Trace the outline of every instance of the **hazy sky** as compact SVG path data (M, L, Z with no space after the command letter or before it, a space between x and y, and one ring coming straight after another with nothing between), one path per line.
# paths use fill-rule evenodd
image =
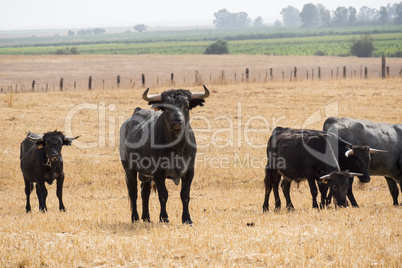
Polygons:
M304 4L309 3L317 4L321 3L332 11L339 6L347 7L352 6L359 10L362 5L377 9L390 3L397 3L401 1L377 0L336 0L307 1L294 0L288 1L250 0L246 1L232 0L203 0L199 1L179 0L116 0L112 1L100 0L70 0L66 1L56 0L0 0L0 30L30 29L65 28L74 28L120 26L131 26L142 23L149 26L204 25L212 25L214 18L213 14L221 9L225 8L230 12L246 12L252 20L261 15L266 23L281 19L280 11L289 5L296 7L301 11Z

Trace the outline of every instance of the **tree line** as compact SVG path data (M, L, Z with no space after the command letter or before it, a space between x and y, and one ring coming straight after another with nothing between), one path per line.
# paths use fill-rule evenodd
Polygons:
M322 4L315 5L311 3L305 4L301 11L292 6L288 6L282 9L280 13L282 17L282 21L278 20L275 22L275 26L311 28L324 27L339 27L352 26L373 25L402 24L402 2L391 4L390 2L385 6L381 6L380 9L371 8L366 6L361 7L358 12L353 6L347 7L340 6L332 11L328 9ZM262 17L260 16L253 20L248 15L246 12L232 13L226 9L222 9L214 14L215 19L213 22L217 29L237 29L251 27L260 27L264 26Z

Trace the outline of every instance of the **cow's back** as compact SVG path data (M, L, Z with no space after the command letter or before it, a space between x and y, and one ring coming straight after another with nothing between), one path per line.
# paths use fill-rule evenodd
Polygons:
M128 154L133 151L140 151L148 150L150 139L151 124L154 124L159 117L161 113L153 110L137 108L131 117L124 122L121 127L120 132L120 155L122 160L128 160Z

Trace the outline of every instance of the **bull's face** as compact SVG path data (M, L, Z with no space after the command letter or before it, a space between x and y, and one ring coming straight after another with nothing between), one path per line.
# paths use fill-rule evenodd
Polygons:
M366 183L370 182L369 167L371 158L370 155L370 147L368 146L352 146L347 154L348 159L347 166L348 169L354 172L362 173L363 175L358 177L359 179L362 183Z
M55 163L60 161L61 159L61 151L63 144L63 139L65 138L60 136L62 135L46 135L45 133L43 142L44 146L44 149L48 158L51 163Z
M153 107L163 111L163 116L167 130L168 132L172 133L176 137L184 133L185 128L189 125L189 110L197 106L202 106L205 101L204 99L208 97L210 93L206 86L204 86L204 92L200 93L191 93L190 91L181 89L175 90L174 89L163 92L162 94L148 95L148 88L143 95L143 99L149 102Z
M178 136L186 126L189 121L189 100L188 96L180 94L175 96L167 96L165 100L161 105L160 108L163 112L163 114L166 126L169 132L173 133Z
M58 131L50 132L43 134L45 135L39 134L29 133L27 137L38 144L38 148L44 148L48 160L48 164L52 165L62 160L61 151L63 145L71 145L72 141L78 137L73 138L69 138L65 137L63 133Z
M347 193L348 191L350 186L349 179L354 176L361 176L364 174L358 173L354 173L347 171L336 171L324 176L319 179L321 179L323 183L327 183L329 186L331 192L336 201L338 206L345 207L347 206L347 199L346 201Z

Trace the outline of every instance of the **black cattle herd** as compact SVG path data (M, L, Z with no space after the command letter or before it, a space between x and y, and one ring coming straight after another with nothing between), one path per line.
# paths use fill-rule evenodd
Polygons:
M295 129L278 127L274 129L267 145L267 164L265 168L265 197L262 211L269 211L269 196L272 188L275 196L275 209L280 209L279 185L283 176L281 185L288 209L294 209L290 197L290 186L292 181L307 180L311 191L313 208L324 207L334 201L337 206L347 206L349 200L352 206L359 207L352 191L353 176L357 176L361 182L368 183L371 175L385 176L393 201L393 205L398 205L399 187L402 181L402 125L372 122L358 119L329 117L325 122L322 131L306 129ZM166 179L172 179L177 186L182 182L180 195L183 206L182 219L183 224L193 224L189 212L190 189L194 174L194 166L197 148L194 134L190 125L189 111L193 108L204 105L205 100L211 93L205 85L204 92L191 93L188 89L169 90L159 94L149 95L147 88L142 97L153 109L136 108L132 116L120 128L120 154L121 162L126 174L126 181L131 207L131 222L139 220L137 209L137 176L141 183L142 213L141 220L150 222L149 199L152 187L157 190L160 203L159 222L169 222L166 206L168 194L165 184ZM61 132L55 131L42 134L29 133L21 144L20 153L21 168L25 182L26 204L26 212L31 211L30 196L36 182L36 193L38 197L40 211L46 211L47 190L44 182L51 184L56 180L60 212L66 210L62 200L62 192L64 179L63 162L61 151L63 145L70 145L76 137L67 137ZM321 195L321 203L317 203L317 184Z

